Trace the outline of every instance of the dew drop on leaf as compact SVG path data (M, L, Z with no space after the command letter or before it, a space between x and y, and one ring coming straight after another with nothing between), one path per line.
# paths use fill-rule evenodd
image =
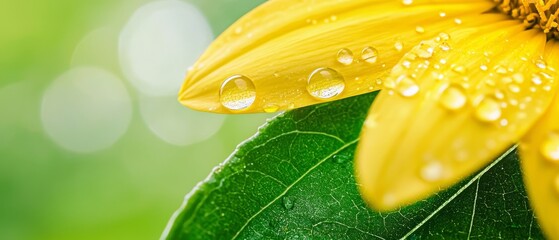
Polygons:
M288 196L286 196L282 198L282 204L285 209L290 210L294 208L294 206L295 202L293 198Z
M335 163L341 164L343 163L348 162L349 158L348 156L344 155L334 155L333 158L332 158Z

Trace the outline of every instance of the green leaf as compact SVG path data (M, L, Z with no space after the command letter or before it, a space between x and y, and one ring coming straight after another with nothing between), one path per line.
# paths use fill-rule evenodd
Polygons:
M446 238L454 239L477 238L495 238L514 239L543 238L531 209L524 189L518 160L514 147L486 168L454 187L416 204L390 213L378 213L369 209L359 195L353 175L353 155L364 119L376 93L351 98L296 110L279 115L259 130L258 134L241 145L232 156L221 165L215 168L213 173L188 194L184 204L173 216L164 234L163 239L398 239L402 238L421 239Z

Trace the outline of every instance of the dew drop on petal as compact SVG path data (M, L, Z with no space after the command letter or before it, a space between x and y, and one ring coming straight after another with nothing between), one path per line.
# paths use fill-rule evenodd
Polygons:
M254 84L251 79L245 76L241 75L234 75L224 81L221 87L220 92L220 101L223 106L231 110L241 110L245 109L249 107L254 103L256 96L256 90Z
M440 49L444 51L448 51L451 50L451 47L448 42L442 42L439 46Z
M544 141L541 146L540 152L545 158L547 160L554 162L559 162L559 133L555 132L550 132Z
M446 108L450 110L457 110L462 108L466 105L467 99L466 94L464 88L458 85L451 85L445 89L440 97L440 103Z
M541 59L539 59L534 62L537 68L544 69L546 69L547 65L545 61Z
M405 5L411 5L413 2L413 0L402 0L402 4Z
M492 122L497 120L501 117L502 113L502 110L500 105L498 101L493 98L489 97L485 97L479 104L476 108L475 113L477 118L481 121L488 122Z
M439 38L443 41L449 41L451 37L450 36L448 33L442 32L439 34Z
M329 68L318 68L311 73L308 79L307 86L307 91L314 97L320 99L327 99L332 98L340 94L344 90L345 86L345 82L344 78L340 73L333 69Z
M337 61L342 64L344 65L348 65L352 64L354 60L354 56L352 51L346 48L342 48L344 49L340 49L337 54Z
M425 42L421 42L418 47L419 48L415 49L415 54L421 58L426 59L428 59L432 57L434 53L434 48L431 43Z
M264 107L264 111L268 113L273 113L278 111L279 110L279 106L275 104L266 104Z
M412 78L408 77L401 77L398 81L397 85L396 85L395 89L401 96L406 97L412 97L416 95L420 90L420 88L418 84Z
M401 52L403 50L404 46L403 42L401 41L396 41L394 45L394 48L399 52Z
M364 59L364 61L372 64L377 62L379 53L377 49L373 47L366 47L362 50L361 57L363 61Z
M422 179L429 182L432 182L440 180L443 176L444 172L444 168L442 164L439 162L431 162L426 165L422 168L420 172L421 176Z

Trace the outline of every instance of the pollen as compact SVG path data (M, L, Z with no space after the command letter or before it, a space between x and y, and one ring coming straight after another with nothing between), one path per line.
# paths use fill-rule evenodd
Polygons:
M493 0L499 4L497 9L513 17L522 21L525 25L527 29L537 28L542 30L550 38L559 39L559 32L558 28L559 24L559 0Z

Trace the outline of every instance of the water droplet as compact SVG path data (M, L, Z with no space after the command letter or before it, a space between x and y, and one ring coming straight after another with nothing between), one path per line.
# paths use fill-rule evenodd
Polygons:
M448 51L451 50L451 47L448 42L442 42L439 46L440 49L444 51Z
M559 133L555 132L550 132L542 144L540 149L541 153L545 158L546 159L553 162L559 162Z
M404 46L403 42L401 41L396 41L394 45L394 48L399 52L401 52L403 50Z
M440 103L446 108L450 110L457 110L462 108L466 105L467 101L466 93L465 92L464 88L458 85L450 85L445 89L440 98Z
M342 75L333 69L329 68L318 68L309 75L307 89L310 94L314 97L320 99L327 99L332 98L340 94L344 90L345 86L345 81Z
M508 121L507 119L501 119L501 121L499 122L502 127L503 127L507 126L509 122Z
M449 41L451 37L450 36L448 33L442 32L440 33L439 34L439 38L443 41Z
M254 103L256 96L256 90L254 85L251 79L242 75L234 75L224 81L221 87L220 92L220 101L223 106L231 110L241 110L245 109L249 107Z
M339 164L347 162L349 159L349 157L345 155L335 155L334 154L333 159L334 162Z
M377 49L373 47L365 47L362 51L361 56L362 60L372 64L377 62L379 53Z
M266 104L264 107L264 111L268 113L273 113L278 111L279 110L279 106L275 104Z
M439 162L431 162L422 168L420 173L423 180L430 182L438 181L442 178L444 173L444 169L443 165Z
M534 62L536 66L537 67L541 69L545 69L547 66L546 62L544 60L540 59L539 59Z
M475 112L478 119L485 122L490 122L498 120L501 116L502 114L502 110L500 105L498 101L491 97L485 97L479 104L476 108Z
M402 4L405 5L411 5L413 2L413 0L402 0Z
M289 210L293 209L295 204L295 200L291 197L287 196L282 198L282 204L285 209Z
M512 75L512 77L515 83L522 84L524 81L524 76L520 73L516 73Z
M425 29L421 26L417 26L415 30L416 30L417 33L421 33L420 34L425 32Z
M289 103L287 108L290 110L295 108L296 107L294 103Z
M460 65L457 65L453 67L452 70L457 73L461 74L465 74L467 71L465 67Z
M420 43L417 49L414 50L415 54L421 58L426 59L428 59L432 57L434 52L434 48L431 44L424 41Z
M516 84L509 84L508 87L511 92L515 93L519 93L521 90L520 86Z
M462 24L462 20L459 18L455 18L454 21L456 25L458 25Z
M346 48L342 48L344 49L340 49L337 54L337 58L338 62L344 65L348 65L352 64L354 60L354 56L352 51Z
M405 76L398 80L398 84L396 85L396 89L401 96L406 97L412 97L416 95L420 90L420 88L417 84L412 78Z
M236 35L237 34L241 34L243 32L243 28L241 26L237 26L239 27L236 27L234 31Z
M440 12L439 15L441 17L446 17L446 12Z
M507 74L507 69L505 67L498 65L500 66L496 66L495 69L495 71L500 74Z
M537 74L533 74L531 80L533 84L537 85L541 85L543 82L542 78Z

